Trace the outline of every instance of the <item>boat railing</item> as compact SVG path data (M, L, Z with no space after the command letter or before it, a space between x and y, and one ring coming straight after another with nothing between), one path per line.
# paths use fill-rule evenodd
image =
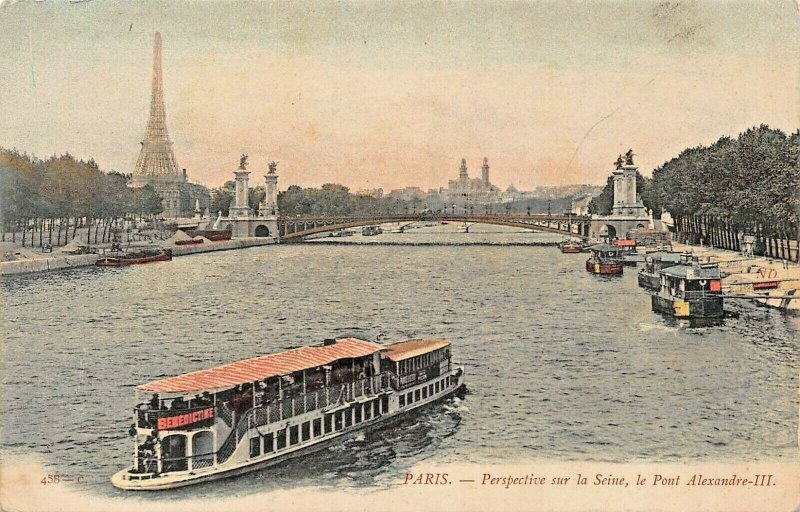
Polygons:
M206 468L226 462L233 454L250 429L281 421L297 415L346 403L361 397L374 395L389 388L391 383L390 374L386 372L375 376L333 386L329 386L290 398L257 405L237 416L237 423L217 451L181 457L161 458L151 457L143 461L140 465L147 472L153 472L160 461L162 472L193 470ZM220 417L227 416L229 427L233 422L233 416L223 405L217 408Z

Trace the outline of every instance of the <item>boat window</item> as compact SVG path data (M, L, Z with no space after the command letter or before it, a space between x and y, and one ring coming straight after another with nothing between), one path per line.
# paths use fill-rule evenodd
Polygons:
M409 392L407 396L407 402L408 404L412 404L414 402L413 397L413 392Z
M313 437L317 437L321 436L322 432L322 421L320 418L316 418L318 419L313 420Z
M276 435L277 439L277 449L280 450L285 448L287 443L286 442L286 429L282 429L278 431L277 431Z
M354 411L355 417L354 422L359 424L362 420L362 409L360 404L356 404L354 407Z
M418 388L415 392L415 401L419 401L420 399L420 394L421 392Z
M434 393L433 388L434 390L434 385L432 384L431 383L428 387L428 391L429 395L432 395Z
M266 453L275 451L274 450L274 433L270 432L264 436L264 447L263 451Z
M435 386L435 391L437 394L440 390L440 381L436 381Z
M400 396L399 399L399 407L405 407L405 396Z
M299 429L298 425L295 425L290 427L289 432L289 443L290 445L294 445L298 443L299 441Z
M343 411L337 411L335 414L335 431L339 431L343 429Z
M175 459L173 460L165 460L163 464L163 472L178 471L183 471L188 469L188 463L186 458L186 435L176 434L163 437L161 445L162 455L163 459Z
M387 395L383 395L380 401L383 412L388 412L389 408L389 400Z
M325 416L324 421L324 433L327 434L331 432L333 428L332 426L333 422L333 415L330 415L330 414Z
M371 419L372 415L371 417L372 407L373 407L371 402L367 402L364 407L364 419L365 421Z
M302 441L306 441L310 439L310 422L307 421L302 424L302 432L301 430L302 437Z
M425 387L423 388L422 389L422 398L425 399L428 397L428 389L429 388Z
M261 437L254 437L250 439L250 456L251 458L259 456L261 453Z
M380 405L378 400L375 400L373 406L373 414L376 418L380 413Z
M350 409L345 410L345 428L352 426L352 408L348 408Z

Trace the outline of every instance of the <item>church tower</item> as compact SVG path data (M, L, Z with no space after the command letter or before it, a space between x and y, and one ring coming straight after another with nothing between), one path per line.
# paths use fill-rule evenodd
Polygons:
M184 173L178 167L167 128L162 76L162 48L160 31L155 33L152 87L149 118L147 124L138 159L133 174L132 186L137 187L151 185L162 198L164 209L163 216L168 217L178 217L181 213L181 199L180 186L186 181Z

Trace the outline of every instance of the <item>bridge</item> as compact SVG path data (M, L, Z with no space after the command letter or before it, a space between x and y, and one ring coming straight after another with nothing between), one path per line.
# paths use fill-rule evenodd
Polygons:
M298 241L309 235L363 226L389 223L440 222L499 225L567 235L585 240L589 239L591 217L578 215L524 214L474 214L462 215L441 213L435 214L427 213L411 215L341 216L300 216L294 217L282 216L278 218L278 227L280 239L287 242Z

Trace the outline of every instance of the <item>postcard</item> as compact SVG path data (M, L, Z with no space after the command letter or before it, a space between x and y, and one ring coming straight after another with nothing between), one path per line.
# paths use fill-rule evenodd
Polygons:
M800 4L796 2L638 1L552 2L437 1L433 2L0 0L0 378L0 509L12 511L279 511L796 510L800 503L799 447L800 216Z

